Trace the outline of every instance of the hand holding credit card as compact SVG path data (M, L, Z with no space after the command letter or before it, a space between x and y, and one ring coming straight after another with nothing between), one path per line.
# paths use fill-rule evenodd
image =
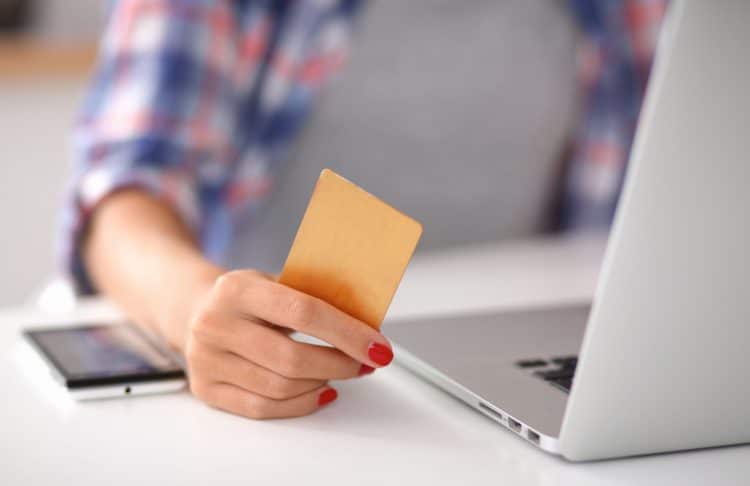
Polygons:
M320 175L279 279L280 283L321 299L376 329L380 326L423 231L421 224L330 170L324 169Z

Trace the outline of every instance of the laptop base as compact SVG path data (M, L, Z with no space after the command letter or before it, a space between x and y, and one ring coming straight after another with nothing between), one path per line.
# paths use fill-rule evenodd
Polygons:
M439 387L545 451L558 454L558 439L568 395L564 390L536 376L533 367L523 366L523 362L536 359L546 361L553 357L566 357L576 354L579 350L589 309L588 305L579 304L571 306L430 318L398 322L385 322L383 329L396 346L396 363Z

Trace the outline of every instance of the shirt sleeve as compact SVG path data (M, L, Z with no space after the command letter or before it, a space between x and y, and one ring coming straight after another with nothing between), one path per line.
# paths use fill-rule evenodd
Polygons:
M98 65L74 131L74 169L63 213L58 249L67 274L73 277L79 291L86 293L93 291L81 260L80 243L90 216L100 202L120 189L138 187L167 202L197 236L204 222L201 205L201 188L208 184L220 185L230 168L223 162L231 150L234 121L232 69L236 48L233 39L236 28L231 1L155 1L123 0L113 4L100 48Z

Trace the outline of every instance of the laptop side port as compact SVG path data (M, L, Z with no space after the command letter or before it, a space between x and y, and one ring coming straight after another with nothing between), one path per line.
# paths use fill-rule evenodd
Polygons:
M503 414L498 411L494 409L482 402L478 403L480 409L487 414L491 416L499 421L503 422Z
M521 423L515 420L510 417L508 417L508 423L509 427L515 432L520 434L522 427Z
M531 429L527 429L527 438L533 443L537 445L541 444L540 443L540 435L532 430Z

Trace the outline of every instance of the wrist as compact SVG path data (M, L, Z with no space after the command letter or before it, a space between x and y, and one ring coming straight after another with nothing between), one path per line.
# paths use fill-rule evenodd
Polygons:
M209 294L217 278L227 271L226 270L205 260L200 260L185 267L176 280L174 291L168 302L164 307L165 311L160 324L164 336L171 347L184 354L190 327L194 316L198 313Z

